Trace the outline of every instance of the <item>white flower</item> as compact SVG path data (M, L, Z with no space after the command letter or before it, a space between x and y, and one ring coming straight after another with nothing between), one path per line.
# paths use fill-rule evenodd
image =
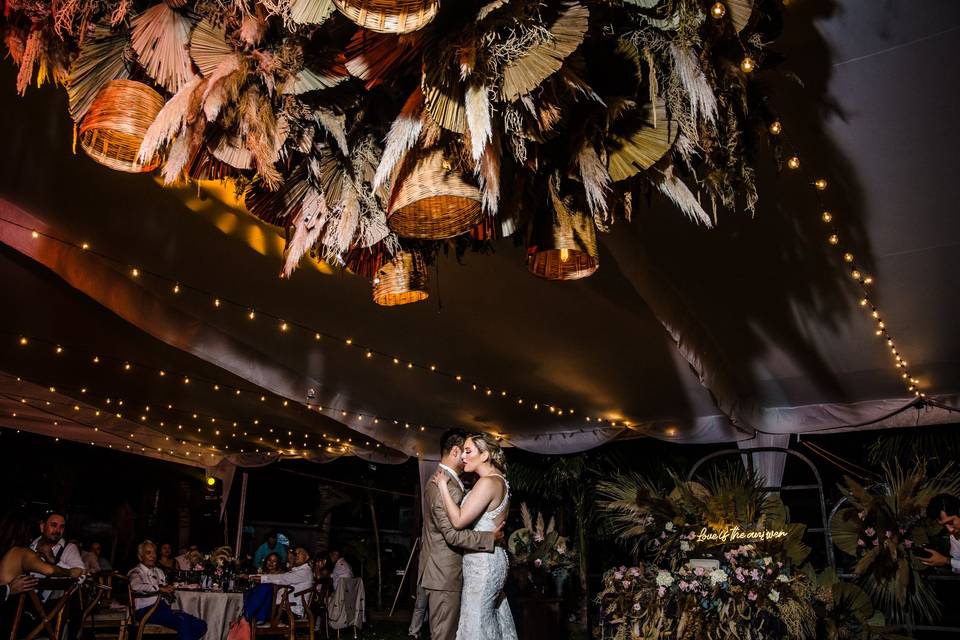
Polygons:
M784 574L780 574L777 576L777 580L781 582L789 582L789 577Z
M674 581L672 574L666 571L660 570L656 577L656 584L661 587L668 587L672 585Z
M767 556L762 559L764 565L769 565L773 563L773 561L771 557Z
M712 585L715 586L728 581L728 576L726 572L721 569L717 569L712 571L709 575Z
M779 592L775 590L771 590L769 593L769 597L771 601L776 602L780 601L779 600Z
M686 552L690 550L691 548L690 544L686 541L681 541L680 545L681 551Z
M665 531L673 531L674 529L674 525L671 521L667 521L664 527Z

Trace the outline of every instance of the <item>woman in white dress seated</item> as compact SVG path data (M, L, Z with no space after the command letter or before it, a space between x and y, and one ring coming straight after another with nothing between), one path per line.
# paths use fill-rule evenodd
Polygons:
M509 505L509 485L506 479L506 465L504 453L496 440L487 434L480 433L469 436L464 443L462 459L465 473L475 473L478 477L477 482L464 498L462 504L456 504L450 494L444 472L440 469L433 479L438 487L451 523L457 529L471 528L477 531L494 531L499 523L506 519ZM512 615L503 591L509 566L506 550L499 546L494 553L465 553L463 560L463 586L457 640L518 640Z

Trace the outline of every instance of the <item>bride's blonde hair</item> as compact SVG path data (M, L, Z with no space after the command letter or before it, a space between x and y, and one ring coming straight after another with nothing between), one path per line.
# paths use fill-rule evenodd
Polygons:
M507 473L507 465L504 452L498 441L493 437L486 433L479 432L469 435L468 439L472 441L480 453L489 453L489 462L505 476Z

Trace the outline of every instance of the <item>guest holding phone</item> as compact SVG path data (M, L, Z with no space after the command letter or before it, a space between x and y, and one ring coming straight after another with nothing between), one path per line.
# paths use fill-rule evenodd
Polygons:
M960 499L952 495L942 494L932 499L928 508L928 516L938 521L946 530L949 535L950 550L949 557L932 548L923 548L930 554L925 558L921 558L921 562L930 567L949 567L953 572L960 573Z

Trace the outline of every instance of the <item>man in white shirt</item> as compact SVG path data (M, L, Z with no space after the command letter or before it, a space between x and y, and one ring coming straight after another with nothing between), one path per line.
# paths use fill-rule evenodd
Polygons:
M40 521L40 536L32 541L30 548L36 551L38 546L49 547L50 560L56 565L66 569L85 568L80 552L75 544L67 542L64 537L66 519L64 514L58 511L53 510L46 513L44 519Z
M288 571L276 574L264 574L259 576L261 583L266 584L290 585L293 589L289 596L291 610L296 616L300 617L304 616L303 597L293 595L304 591L313 589L314 581L313 571L309 562L310 558L309 554L305 548L299 547L291 555L292 568ZM278 603L282 597L282 591L277 592Z
M138 621L142 618L148 609L156 603L158 598L162 598L153 614L148 618L148 623L173 629L177 632L179 640L198 640L203 637L207 630L206 622L181 611L174 611L165 598L171 598L175 587L166 584L166 577L162 569L156 566L156 545L148 540L138 545L138 557L141 562L128 573L129 584L134 595L134 606Z
M330 551L330 560L333 566L331 574L332 589L336 590L339 581L345 578L354 578L353 570L348 561L344 558L339 550L334 549Z
M929 557L920 559L925 565L933 567L949 567L954 573L960 573L960 531L960 500L952 495L942 494L932 499L928 508L928 516L936 520L945 528L949 535L950 551L950 558L933 549L925 548L929 553Z

